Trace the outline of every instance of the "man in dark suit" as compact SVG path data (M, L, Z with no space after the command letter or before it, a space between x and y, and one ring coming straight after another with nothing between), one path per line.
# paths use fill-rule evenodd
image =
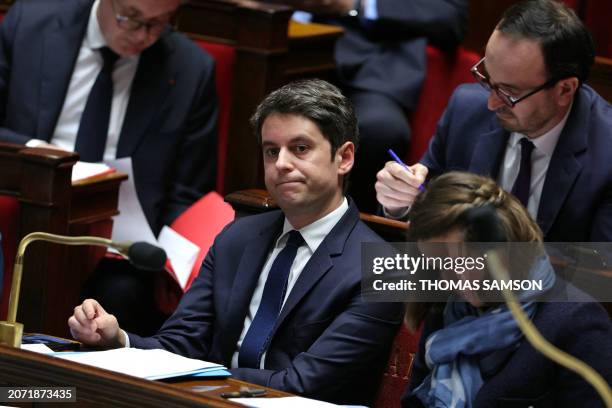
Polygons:
M354 103L359 122L361 147L357 155L349 192L363 212L375 212L377 206L374 196L374 185L377 172L389 158L387 151L390 147L403 158L407 153L410 140L410 126L407 120L408 113L413 111L417 103L427 67L426 48L428 42L444 50L451 50L462 41L467 25L467 0L283 0L296 8L314 13L314 21L341 26L345 32L337 42L335 52L337 82Z
M379 172L376 187L378 199L389 216L404 217L426 178L451 170L466 170L493 177L505 189L514 193L528 209L532 217L537 220L547 241L610 241L612 237L612 164L608 153L612 147L612 107L584 83L594 60L594 47L589 33L574 12L559 2L547 0L520 3L507 11L489 39L484 58L471 70L480 84L460 86L453 95L425 156L408 170L391 161Z
M182 0L33 0L15 2L0 27L0 140L32 146L49 146L79 152L85 161L131 157L138 196L149 223L156 233L215 185L217 107L214 83L214 65L212 59L184 36L171 30L170 23Z
M361 296L361 242L378 242L382 240L361 222L355 204L343 194L344 179L352 168L358 133L355 116L350 104L337 88L323 81L312 80L290 84L270 94L259 107L253 118L254 127L262 146L266 187L282 210L238 219L227 227L216 239L204 262L199 275L181 301L177 310L154 336L148 338L122 333L114 316L106 313L96 300L89 299L76 308L69 324L73 337L87 344L105 347L163 348L186 356L214 361L230 367L235 378L315 398L344 403L369 403L373 397L390 344L401 321L401 304L365 303Z

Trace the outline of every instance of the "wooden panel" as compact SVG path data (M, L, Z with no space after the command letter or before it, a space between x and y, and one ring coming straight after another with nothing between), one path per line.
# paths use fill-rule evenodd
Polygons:
M595 64L591 71L590 78L586 81L590 85L605 99L612 104L612 58L596 57Z
M165 408L178 407L242 407L242 405L223 399L216 394L238 388L241 383L233 380L226 380L218 384L224 387L211 395L194 392L191 384L167 384L162 382L145 380L67 361L44 355L0 346L0 383L4 386L53 386L76 387L77 403L68 403L68 406L86 407L159 407ZM197 385L209 385L209 382L199 381ZM66 407L66 403L57 405Z
M95 235L110 238L112 227L111 217L117 214L119 184L128 176L117 173L71 185L72 167L78 159L78 154L63 151L38 148L25 148L20 145L0 143L0 193L17 197L20 203L19 240L30 232L41 231L64 235ZM17 321L24 323L26 331L39 331L57 335L68 335L67 320L79 299L83 284L105 252L103 248L75 247L69 248L55 244L37 242L28 247L24 261L24 268L18 317Z

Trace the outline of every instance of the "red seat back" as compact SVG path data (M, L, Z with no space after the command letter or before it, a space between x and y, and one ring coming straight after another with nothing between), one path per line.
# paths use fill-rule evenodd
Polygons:
M406 163L412 164L418 161L427 149L430 140L435 131L436 125L445 109L454 89L460 84L474 81L469 70L481 57L477 54L459 47L454 53L445 53L431 46L427 46L427 71L417 106L410 118L412 133L411 146Z
M170 226L181 235L200 247L198 255L186 285L185 291L189 288L193 280L197 277L202 263L215 238L227 224L234 219L235 213L231 206L216 192L210 192L187 209ZM170 274L164 274L162 278L157 281L155 294L157 305L162 312L168 315L174 311L183 293L176 280L170 277Z
M172 224L172 228L186 238L200 247L200 251L190 278L187 282L186 289L189 287L199 271L203 260L215 238L222 230L226 225L234 219L235 215L234 211L230 205L224 201L222 197L216 192L210 192L191 206L176 219Z
M374 408L400 408L400 400L406 389L410 381L410 377L413 363L418 347L421 330L412 333L407 329L405 325L402 325L395 338L392 347L387 367L384 374L379 388L378 393L373 405Z
M2 249L4 257L4 273L2 285L2 290L0 302L0 320L6 320L12 276L12 271L18 243L19 225L19 203L16 198L8 196L0 196L0 232L2 236Z
M198 39L194 41L214 58L215 62L216 89L219 103L218 140L217 187L217 191L223 194L228 134L230 121L230 110L232 103L233 77L235 58L235 48L231 46L223 44L207 42L203 40Z

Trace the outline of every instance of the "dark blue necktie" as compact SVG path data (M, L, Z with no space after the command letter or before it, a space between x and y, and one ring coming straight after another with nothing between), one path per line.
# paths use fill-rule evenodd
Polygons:
M531 160L531 155L535 145L527 138L523 138L520 140L521 146L521 157L519 173L512 189L512 194L515 195L524 206L527 207L529 199L531 180L531 169L532 165Z
M294 230L289 233L289 237L286 245L273 262L267 278L259 307L253 320L241 345L238 362L240 367L259 368L261 358L268 345L270 335L280 312L285 295L289 273L298 249L304 242L303 238L298 231Z
M97 162L102 160L105 148L107 136L112 103L113 91L113 84L112 75L114 65L118 58L117 54L107 47L98 49L103 58L103 66L97 77L88 97L80 122L75 145L75 151L79 153L81 160L89 162Z

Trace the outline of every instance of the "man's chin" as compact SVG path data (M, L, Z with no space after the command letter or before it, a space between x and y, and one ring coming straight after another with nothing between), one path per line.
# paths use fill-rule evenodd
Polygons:
M507 131L512 132L516 131L516 125L513 120L515 118L508 116L501 116L498 114L496 114L496 119L501 127Z

